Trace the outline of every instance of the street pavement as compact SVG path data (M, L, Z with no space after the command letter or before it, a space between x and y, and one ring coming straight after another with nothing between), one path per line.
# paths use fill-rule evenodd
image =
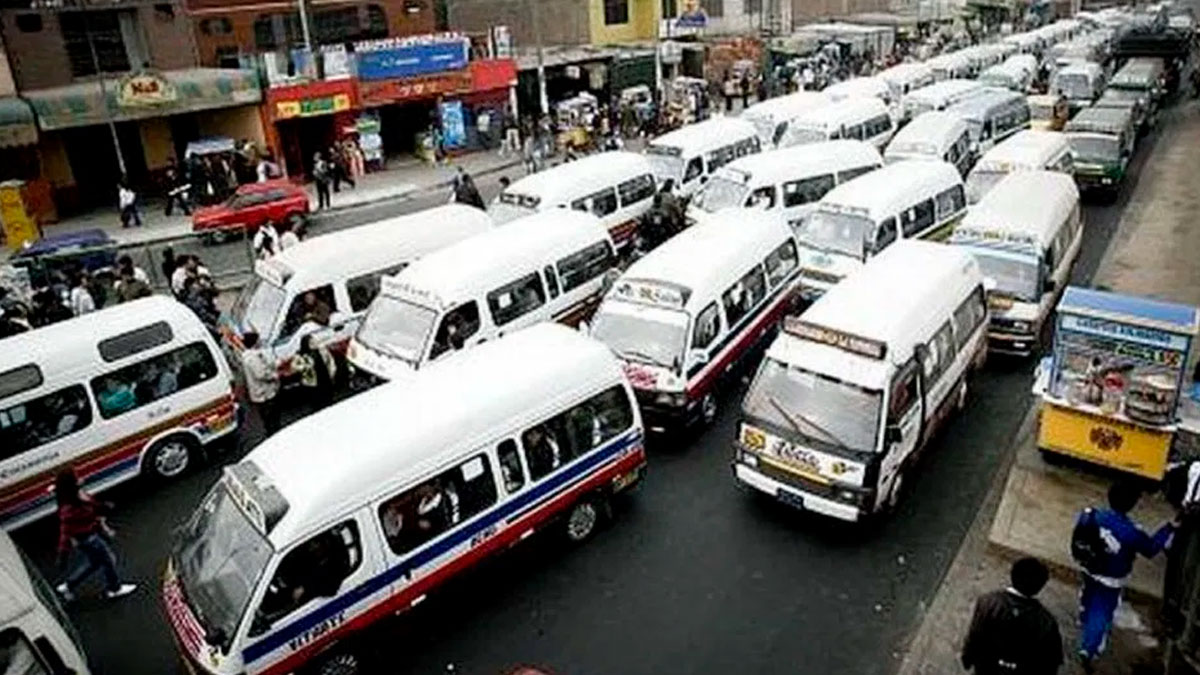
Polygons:
M728 465L742 388L729 392L715 426L689 438L651 440L649 474L642 487L621 504L616 520L585 546L570 548L551 537L539 536L452 582L381 632L369 673L503 673L519 665L535 665L563 675L647 673L893 673L906 640L957 551L1027 409L1032 363L993 360L976 383L967 411L950 422L910 480L909 493L895 516L873 525L851 526L795 512L738 490ZM168 486L126 485L105 494L119 504L115 521L125 575L143 585L133 596L111 603L89 595L70 608L98 672L125 675L176 673L175 649L155 591L173 527L182 521L219 473L211 465ZM1124 205L1124 197L1115 204L1087 205L1084 248L1072 281L1087 284L1101 258ZM18 542L52 576L53 518L16 532ZM390 213L435 205L445 198L430 194L421 199L340 214L318 228L345 228ZM238 447L220 460L233 462L259 435L250 427ZM1130 173L1135 180L1154 138L1143 143ZM495 189L495 176L480 186L488 197Z

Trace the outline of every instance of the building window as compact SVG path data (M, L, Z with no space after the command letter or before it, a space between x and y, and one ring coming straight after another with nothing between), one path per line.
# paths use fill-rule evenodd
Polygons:
M661 5L662 14L663 18L673 18L678 15L677 0L662 0Z
M365 39L386 38L388 35L388 25L386 13L380 5L375 4L371 4L366 7L366 16ZM406 3L406 10L410 13L414 13L412 9Z
M216 67L221 68L237 69L242 67L241 51L239 47L235 46L224 46L216 48L214 56Z
M84 77L96 74L98 63L100 72L111 73L130 71L130 60L122 34L120 11L104 11L63 13L59 15L59 22L74 77ZM95 61L89 46L89 34L95 49Z
M701 0L701 6L707 16L714 18L718 18L723 16L723 0Z
M748 14L762 14L762 0L746 0L745 12Z
M199 28L203 34L213 36L226 35L232 33L232 25L230 19L223 17L218 17L214 18L208 18L204 19L199 22Z
M156 20L161 22L168 23L173 22L175 17L175 10L172 4L166 3L159 3L154 5L154 15Z
M15 22L19 31L26 33L32 33L41 32L43 25L41 14L21 14L16 16Z
M628 0L604 0L604 13L606 25L617 25L629 23L629 11Z

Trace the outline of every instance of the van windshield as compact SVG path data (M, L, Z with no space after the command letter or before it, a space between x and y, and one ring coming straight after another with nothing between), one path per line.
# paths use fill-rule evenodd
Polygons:
M501 225L536 213L536 208L525 204L504 200L506 195L501 194L500 199L491 204L487 210L488 214L497 225Z
M971 247L972 252L979 263L983 276L992 279L996 285L995 289L996 293L1027 302L1037 302L1039 298L1039 261L1035 258L1027 256L1016 256L982 248Z
M821 449L848 450L859 452L874 452L881 415L882 393L767 358L744 400L744 413L793 431L801 441Z
M705 212L712 213L724 208L744 206L749 187L741 182L718 176L713 176L697 194L693 201L696 206Z
M891 161L898 161L905 157L896 157L891 155L920 156L938 158L938 149L935 143L925 141L909 140L894 141L888 145L885 158Z
M594 319L591 335L605 344L622 359L635 362L648 364L677 371L681 362L688 325L688 315L681 311L638 307L620 308L609 305L601 309ZM613 302L614 305L629 305L630 303Z
M875 225L867 216L821 210L816 210L802 224L798 233L799 242L806 246L827 252L843 254L861 260L864 255L864 244Z
M1091 85L1088 76L1081 74L1060 74L1054 81L1054 91L1070 99L1088 99L1092 98L1092 94Z
M995 170L974 170L969 174L965 183L965 189L968 202L972 204L979 202L996 184L1006 176L1008 172Z
M794 145L800 145L821 142L829 140L828 134L824 128L817 127L809 128L792 125L788 138L789 142Z
M1069 135L1068 139L1072 152L1077 163L1086 163L1090 162L1099 163L1113 162L1120 158L1120 148L1117 138L1108 136L1092 135Z
M652 144L646 147L645 154L651 165L653 173L660 183L665 180L670 179L679 184L683 176L684 161L682 157L682 148Z
M253 331L266 339L282 311L286 298L286 290L260 277L255 276L251 283L245 287L233 305L232 316L239 329Z
M223 634L227 640L234 635L254 589L272 554L272 548L265 536L256 529L235 503L224 482L219 481L180 532L173 550L178 576L186 598L197 619L210 635Z
M437 317L436 310L402 299L381 294L371 305L356 335L359 342L366 346L414 364L420 361Z

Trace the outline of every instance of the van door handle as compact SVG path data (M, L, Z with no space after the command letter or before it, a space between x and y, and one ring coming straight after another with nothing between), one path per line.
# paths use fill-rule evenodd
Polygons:
M147 416L151 418L159 417L167 414L171 411L171 407L168 405L161 405L163 406L155 407L148 411Z

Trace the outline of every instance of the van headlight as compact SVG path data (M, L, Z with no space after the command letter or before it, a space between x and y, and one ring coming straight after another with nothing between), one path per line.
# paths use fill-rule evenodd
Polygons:
M1026 321L1011 321L1011 327L1014 331L1019 332L1029 332L1032 328L1031 322Z
M741 456L743 463L750 467L757 468L758 464L758 460L757 456L749 452L742 452Z
M686 403L686 394L683 392L659 392L655 398L655 404L670 407L683 407Z

